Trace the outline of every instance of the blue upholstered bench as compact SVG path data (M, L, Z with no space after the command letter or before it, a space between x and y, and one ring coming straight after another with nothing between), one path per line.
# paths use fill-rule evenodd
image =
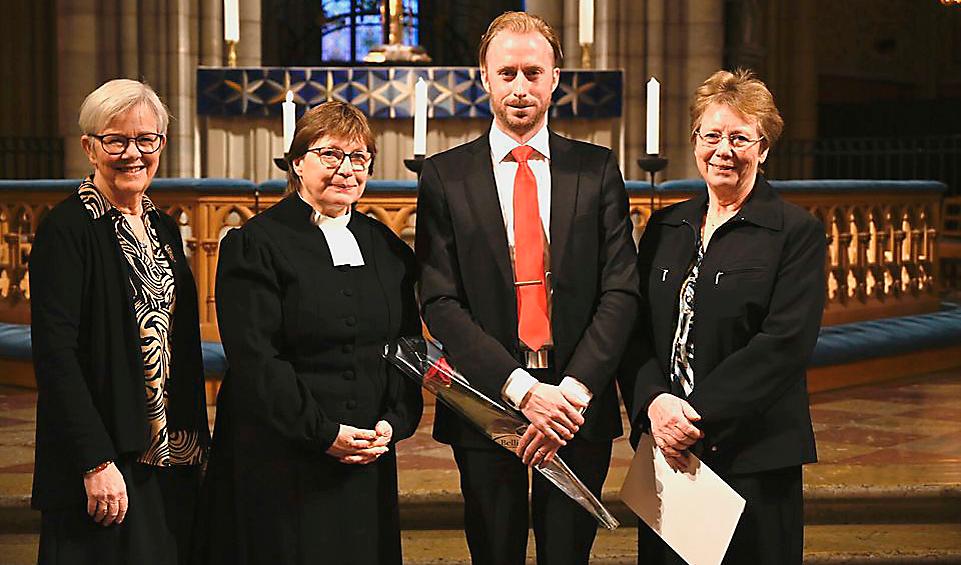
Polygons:
M961 308L953 304L938 312L858 322L822 327L810 366L821 367L921 351L959 345L961 341Z
M22 324L0 323L0 359L4 359L28 362L32 361L30 326ZM222 377L226 369L226 360L222 345L218 342L202 342L202 350L205 376L209 379L218 379Z
M961 308L956 305L948 305L939 312L858 322L824 327L820 333L810 367L827 367L871 359L959 345L961 341ZM31 358L31 346L30 325L0 323L0 358L30 362ZM205 373L208 379L220 379L226 370L226 360L222 345L218 342L202 342L202 348Z

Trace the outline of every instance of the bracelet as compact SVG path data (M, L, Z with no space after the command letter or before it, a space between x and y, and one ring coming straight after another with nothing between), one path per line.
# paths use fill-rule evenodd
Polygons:
M107 460L93 468L84 472L84 476L95 474L105 469L114 462L110 461L112 460Z

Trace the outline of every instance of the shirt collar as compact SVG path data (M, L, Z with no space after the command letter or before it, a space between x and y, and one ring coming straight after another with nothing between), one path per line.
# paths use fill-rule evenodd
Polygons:
M531 147L546 159L550 160L549 136L549 132L546 122L531 139L525 144L521 144L498 128L496 122L493 123L489 134L489 140L493 162L498 163L502 162L513 149L521 145L527 145Z
M85 208L93 220L96 220L109 212L122 213L98 190L93 180L93 174L83 180L78 188L78 193ZM141 203L144 215L157 209L151 199L144 193Z
M352 210L348 207L347 213L338 217L330 217L315 209L308 203L298 191L297 194L300 199L311 208L311 213L310 220L312 224L320 228L329 227L341 227L346 228L350 220Z
M783 211L778 195L762 175L758 173L753 188L736 216L741 221L745 221L777 232L783 228ZM666 209L664 213L659 218L658 222L670 225L679 225L686 222L692 226L699 227L706 211L708 202L707 191L705 190L691 199Z

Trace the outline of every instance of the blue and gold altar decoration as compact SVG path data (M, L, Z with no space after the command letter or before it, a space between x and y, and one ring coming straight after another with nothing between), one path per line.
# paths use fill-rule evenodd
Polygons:
M418 77L423 77L428 83L428 113L430 118L487 118L491 116L488 96L482 85L478 67L410 67L356 68L334 67L299 68L265 67L232 68L206 67L197 70L198 114L210 116L281 116L281 104L288 89L292 91L299 115L309 108L328 100L340 100L356 105L371 118L412 118L414 101L413 90ZM622 70L562 70L558 87L554 93L550 117L614 118L622 115Z

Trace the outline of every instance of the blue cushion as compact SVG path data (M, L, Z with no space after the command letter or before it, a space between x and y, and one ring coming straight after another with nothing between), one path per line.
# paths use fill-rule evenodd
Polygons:
M801 180L771 181L772 186L780 192L803 192L807 191L848 193L871 192L946 192L946 185L936 181L910 180L842 180ZM217 194L252 193L255 187L265 194L282 194L286 187L286 179L272 179L257 184L245 179L217 178L158 178L154 179L150 189L161 192L196 191ZM41 192L71 192L79 186L81 179L32 179L28 180L0 180L0 192L30 190ZM417 182L412 179L370 179L366 189L371 192L416 192ZM699 178L665 181L655 186L658 192L668 191L697 193L705 189L704 181ZM649 193L650 183L643 180L626 180L626 189L633 194Z
M637 195L637 193L644 194L650 194L651 185L649 181L631 180L625 180L625 187L627 191L633 195Z
M961 308L950 308L934 313L880 319L822 327L811 362L814 367L828 366L961 344Z
M209 194L220 194L253 193L256 184L246 179L214 178L157 178L153 179L148 193L159 192L190 192L197 191Z
M32 355L31 328L29 325L6 323L0 323L0 357L5 358L21 360L30 360Z
M205 376L209 378L222 378L226 371L227 365L223 345L219 342L205 342L201 342Z
M887 192L911 193L924 192L945 192L947 188L945 184L937 181L919 180L876 180L819 179L815 180L771 180L770 184L777 191L783 193L826 192L840 193ZM657 191L700 192L707 187L702 179L684 179L663 182L657 185Z
M935 313L888 318L822 327L810 365L814 367L828 366L961 344L961 306L946 304L946 309ZM0 323L0 357L27 361L31 360L31 338L29 325ZM220 378L225 373L227 365L222 343L217 342L202 342L202 350L205 375L209 378Z
M372 179L367 182L365 191L369 193L386 192L411 192L416 193L417 187L417 181L413 180L403 180ZM258 185L262 193L267 194L277 194L282 193L286 188L288 182L284 179L273 179L262 182Z
M29 325L0 322L0 358L28 361L32 360L31 329ZM202 342L202 352L205 375L209 378L221 378L226 370L226 361L222 344L218 342Z
M82 179L46 179L0 180L0 191L23 191L27 190L39 192L65 192L75 191L79 186Z

